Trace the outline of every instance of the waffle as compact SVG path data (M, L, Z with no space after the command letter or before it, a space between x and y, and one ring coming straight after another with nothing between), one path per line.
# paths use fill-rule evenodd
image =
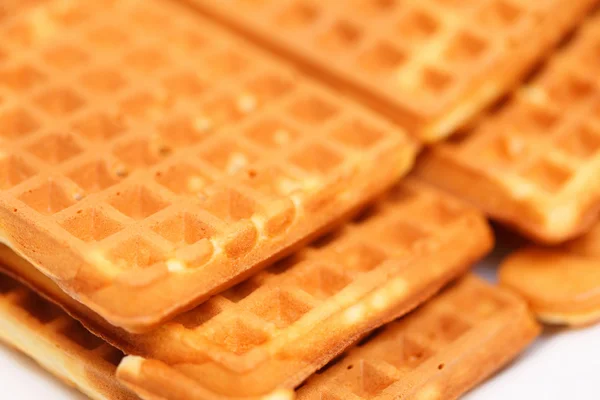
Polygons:
M8 272L25 281L60 304L90 329L133 357L125 358L118 370L118 377L145 398L196 399L255 398L279 389L293 388L367 332L407 312L431 296L443 285L462 273L492 246L492 236L483 215L453 198L414 180L408 179L347 225L319 240L295 255L281 261L149 333L134 335L108 326L54 286L51 281L5 247L0 252L0 262Z
M396 398L431 398L426 395L443 392L445 396L432 398L442 399L454 398L465 392L508 362L534 338L538 329L528 316L522 303L514 297L471 276L463 279L408 316L390 323L364 339L355 347L312 377L298 391L298 399L332 399L389 398L388 392ZM0 280L0 323L8 327L0 331L0 338L41 362L47 369L81 390L93 399L104 400L137 399L115 380L115 364L121 357L121 352L90 334L58 308L9 278L2 276ZM280 392L270 400L292 398L290 393ZM481 300L477 308L463 306L472 304L473 296ZM461 356L458 363L447 362ZM63 371L73 371L67 379ZM56 367L57 363L74 367ZM437 371L441 364L443 373Z
M389 187L411 166L417 146L400 130L247 43L171 1L139 0L88 2L61 0L47 1L0 23L0 231L2 240L58 283L65 291L115 325L136 332L148 330L174 314L199 303L316 236Z
M30 290L8 277L0 275L0 340L28 355L67 384L75 387L94 400L133 400L139 398L115 380L116 367L123 356L121 352L90 333L77 322L64 313L61 309L45 300Z
M541 321L548 324L579 326L591 324L600 321L600 270L598 266L600 259L600 224L596 223L592 230L583 236L554 248L530 246L513 253L503 262L499 271L500 282L523 296L530 304L532 309Z
M333 85L344 88L361 101L411 130L422 140L435 141L445 137L467 122L483 108L510 89L572 28L580 21L587 10L598 1L592 0L563 1L559 0L530 1L526 0L359 0L337 1L302 0L187 0L200 10L290 59Z
M482 123L455 143L440 146L424 157L418 168L420 176L472 202L495 218L513 226L532 239L541 242L554 244L582 234L595 220L600 204L600 183L597 178L600 172L600 88L597 81L600 65L597 61L600 54L600 13L595 13L582 27L571 41L536 75L531 83L525 86L497 110L484 118Z
M309 379L298 391L298 400L314 399L319 400L399 399L436 400L456 399L515 358L539 334L539 328L531 316L524 302L508 292L487 284L473 276L467 276L409 315L385 326L364 339L342 356Z

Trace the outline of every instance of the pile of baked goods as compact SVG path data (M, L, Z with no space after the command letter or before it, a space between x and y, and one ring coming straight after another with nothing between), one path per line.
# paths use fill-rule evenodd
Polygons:
M359 0L337 1L297 0L10 0L0 5L0 271L0 339L30 356L55 375L96 400L351 399L455 399L505 366L535 340L543 324L584 325L600 320L600 270L594 264L600 253L600 101L600 16L596 0ZM531 241L501 264L498 284L486 283L469 271L495 247L490 218Z

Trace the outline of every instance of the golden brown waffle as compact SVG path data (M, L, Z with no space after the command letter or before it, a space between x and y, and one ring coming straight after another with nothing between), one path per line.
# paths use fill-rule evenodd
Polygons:
M326 229L394 183L411 166L416 146L403 132L246 43L174 3L162 0L84 1L57 0L1 20L0 29L0 238L59 284L64 290L118 327L140 332L232 285Z
M446 399L458 397L505 364L527 345L539 331L520 300L499 289L488 285L471 276L463 279L405 318L394 321L365 338L355 347L312 377L298 392L298 399L333 399L388 398L388 392L396 399L430 395L437 399ZM0 330L0 338L37 360L48 370L81 390L93 399L111 400L136 398L118 383L114 375L115 365L121 358L121 353L88 332L58 308L9 278L0 276L0 324L4 329ZM284 391L271 400L290 398ZM474 295L481 301L473 303Z
M550 324L570 325L577 326L586 325L600 321L600 224L597 223L592 230L585 235L561 246L553 248L531 246L515 252L504 261L499 271L499 278L501 283L522 295L530 304L532 309L541 321Z
M312 377L298 390L298 400L314 399L319 400L401 399L438 400L456 399L516 357L539 334L539 328L529 313L525 302L508 292L487 284L472 275L460 281L408 316L393 322L365 338L343 356Z
M253 398L280 389L293 388L367 332L407 312L431 296L443 285L463 272L492 246L492 238L488 225L480 213L456 200L410 178L351 223L320 240L296 255L280 262L147 334L135 335L113 329L66 296L33 268L5 249L0 252L0 260L10 272L61 304L90 328L127 353L138 356L129 358L119 366L118 376L146 398L195 399Z
M600 72L600 12L588 20L571 42L566 45L535 78L532 83L524 87L506 104L484 120L482 124L456 143L439 146L424 158L418 169L422 177L474 203L495 218L513 226L537 241L552 243L560 242L580 234L594 222L600 205L600 152L600 90L597 77Z
M513 87L561 38L580 21L587 10L599 1L591 0L564 1L560 0L358 0L336 1L308 0L187 0L199 9L283 55L294 60L311 72L335 85L350 91L360 100L414 131L419 138L429 141L439 140L470 120L480 110Z
M0 340L30 356L43 367L71 386L75 387L94 400L133 400L138 398L118 382L115 378L116 367L123 356L121 352L90 333L56 306L43 299L26 287L1 274L0 279Z

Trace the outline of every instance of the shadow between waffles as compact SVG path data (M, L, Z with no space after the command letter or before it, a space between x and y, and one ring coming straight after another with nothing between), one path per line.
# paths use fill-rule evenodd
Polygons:
M492 282L497 283L497 273L498 267L504 259L508 255L529 243L526 238L500 224L490 221L496 240L496 244L490 253L482 260L477 264L474 271L479 275Z

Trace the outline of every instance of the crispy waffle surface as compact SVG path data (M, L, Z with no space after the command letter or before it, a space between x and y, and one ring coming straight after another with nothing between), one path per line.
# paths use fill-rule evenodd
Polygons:
M120 351L93 335L58 307L7 276L0 275L0 340L29 356L68 385L75 387L94 400L134 400L139 398L117 381L115 377L116 368L123 355Z
M304 0L187 0L201 10L295 61L320 77L351 92L360 100L407 127L420 138L429 141L442 139L470 120L480 110L513 87L560 39L582 19L586 12L597 0L562 1L558 0L531 1L527 0L362 0L334 1Z
M457 200L415 180L408 179L347 225L317 241L304 250L278 263L149 333L136 335L112 328L64 294L46 278L5 247L0 253L0 260L7 271L59 303L90 329L130 355L119 366L118 377L146 399L197 399L256 398L283 389L293 388L369 331L404 314L426 300L445 284L465 271L491 248L493 239L489 227L481 214Z
M58 283L67 292L113 324L139 333L229 287L321 232L391 186L411 166L417 146L402 131L306 77L178 4L164 0L86 2L62 0L48 1L0 20L0 239Z
M495 218L515 227L530 238L543 243L558 243L581 234L595 222L600 204L600 184L597 177L600 173L600 91L597 78L600 71L600 13L595 13L566 45L534 78L503 105L484 119L480 125L455 143L440 146L423 158L418 169L421 177L475 204Z
M536 337L539 329L528 314L522 301L502 290L484 283L473 276L463 278L429 302L406 317L396 320L374 332L311 378L298 391L298 400L309 399L356 400L366 398L386 398L449 399L458 397L507 363ZM122 387L115 377L115 364L123 357L119 351L91 334L58 308L10 278L0 276L0 323L7 328L0 331L0 337L6 342L38 361L51 372L96 400L126 400L138 398ZM291 393L280 392L273 400L291 398ZM66 378L64 371L72 371Z
M398 319L374 332L340 358L313 376L298 391L298 400L335 400L388 399L443 400L456 399L514 359L519 354L538 336L540 329L531 315L524 301L507 291L490 285L473 276L466 276L405 318Z
M583 326L600 321L600 271L598 267L600 260L600 224L596 223L591 231L576 239L556 247L528 246L511 254L502 264L499 270L499 279L501 283L517 292L530 303L531 308L543 323L558 325Z

